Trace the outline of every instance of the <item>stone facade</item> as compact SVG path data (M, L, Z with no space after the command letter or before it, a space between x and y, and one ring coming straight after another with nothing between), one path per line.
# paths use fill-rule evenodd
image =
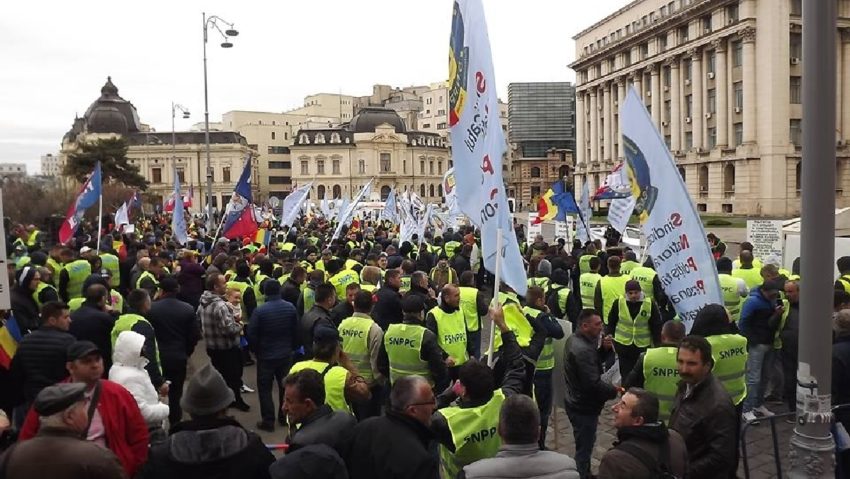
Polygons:
M566 180L572 183L573 159L572 152L567 149L552 149L547 152L545 157L539 158L514 158L511 163L510 181L508 185L508 196L514 198L520 211L530 210L534 211L540 196L545 193L555 182Z

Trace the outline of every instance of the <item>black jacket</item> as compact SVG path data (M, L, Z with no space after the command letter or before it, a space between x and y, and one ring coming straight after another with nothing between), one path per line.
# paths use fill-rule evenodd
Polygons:
M270 477L268 469L275 459L265 446L259 436L246 430L233 418L205 418L177 423L166 441L151 447L147 462L140 473L142 479L228 479L232 478L249 479L265 479Z
M398 290L386 285L376 291L375 296L376 299L374 305L371 315L374 320L385 332L390 324L401 323L403 316L401 296Z
M249 345L260 360L272 360L290 358L298 345L297 338L297 331L298 323L294 306L287 301L274 297L269 297L266 303L256 308L248 324L247 333Z
M67 357L67 349L76 339L69 333L53 327L43 327L23 337L12 360L10 369L16 385L22 388L23 396L27 404L33 401L38 393L44 388L60 381L69 375L65 366Z
M845 404L850 403L850 336L843 336L835 339L833 343L832 356L832 400L833 404ZM850 412L846 408L837 410L835 414L837 420L843 423L846 428L850 428Z
M71 321L69 332L78 340L87 340L93 342L101 351L104 364L104 371L107 375L112 362L111 333L115 320L112 315L104 311L96 304L84 302L82 306L71 314Z
M640 426L621 427L617 431L617 439L613 448L604 455L599 466L599 479L617 479L621 478L638 479L650 479L657 476L646 467L635 455L627 451L623 445L627 444L641 450L649 457L655 459L660 466L661 462L667 467L666 471L679 478L686 477L688 458L688 454L682 437L675 431L669 430L661 421Z
M318 304L314 304L313 307L300 318L298 328L298 341L304 348L305 358L312 358L312 353L313 333L318 326L323 325L329 327L335 327L330 319L330 312Z
M345 462L335 450L323 444L318 444L300 448L296 451L289 450L286 454L269 467L269 472L272 479L312 479L316 478L331 479L348 479L348 474Z
M575 331L575 324L581 309L580 295L571 290L567 298L566 304L561 304L559 297L558 291L569 287L559 284L552 284L547 294L547 305L551 313L555 318L568 320L572 323Z
M300 285L298 284L289 277L283 284L281 294L281 298L286 301L290 302L293 306L297 306L301 292Z
M352 316L354 312L352 304L345 301L341 301L330 311L329 318L334 326L338 328L339 324L345 319Z
M439 459L429 451L429 444L433 436L427 427L411 417L390 410L384 416L370 418L358 424L354 429L354 434L347 459L350 479L437 479L439 475Z
M581 334L573 334L567 341L565 359L565 376L567 385L565 399L567 408L578 413L591 415L599 414L605 402L616 397L617 389L613 385L602 380L602 353L597 347L597 342L586 337Z
M10 299L12 312L17 321L22 333L38 329L39 323L39 310L30 290L25 287L15 286L10 290Z
M681 381L673 405L669 424L669 428L680 433L685 441L689 456L688 477L692 479L726 477L735 469L736 427L736 412L730 397L721 384L710 374L705 380L698 384L687 394L686 384Z
M303 420L298 430L286 441L289 445L288 454L306 446L324 444L334 449L342 457L346 456L357 421L353 415L343 411L334 411L327 404L323 404L314 413Z
M413 284L411 284L410 290L406 293L405 297L416 297L420 298L425 306L425 312L427 312L438 305L437 300L431 297L428 290Z
M195 309L188 303L173 297L165 297L154 302L146 317L153 326L157 342L161 356L173 360L187 360L193 352L196 345L200 338L200 324L196 316Z

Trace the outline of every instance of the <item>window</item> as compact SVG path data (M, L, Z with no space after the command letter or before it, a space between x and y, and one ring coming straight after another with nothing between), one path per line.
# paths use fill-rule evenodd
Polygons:
M325 139L324 134L320 133L317 133L315 137L315 143L319 144L323 144L325 143Z
M707 112L712 114L716 113L716 89L709 89L707 92Z
M380 167L382 173L387 173L391 171L391 157L390 153L380 153Z
M332 189L333 198L336 199L340 199L342 195L341 194L342 189L340 185L334 185Z
M406 174L407 172L407 164L406 160L403 160L403 174Z
M663 86L670 88L671 84L671 68L672 67L668 66L667 67L663 67L662 71L663 81Z
M734 142L735 146L740 146L743 142L743 123L738 122L733 124L734 130Z
M790 3L790 14L793 15L798 15L798 16L802 15L802 0L791 0Z
M279 161L269 161L268 163L269 169L284 169L291 168L291 162Z
M301 163L301 172L300 174L305 176L309 174L308 169L308 161L302 160Z
M802 120L798 119L790 119L790 140L794 145L798 147L802 146Z
M276 139L276 134L275 132L271 132L271 139L274 140Z
M530 176L533 178L540 178L540 174L541 172L539 167L532 167L530 170Z
M686 133L685 131L684 142L684 147L687 151L693 148L693 134L691 131L687 131Z
M332 174L336 175L340 174L340 160L336 159L332 160Z
M742 82L735 82L733 85L734 98L735 104L735 108L739 109L743 109L743 91Z
M532 199L537 198L540 196L541 192L541 188L538 186L532 186L531 189L531 195Z
M430 123L423 123L423 128L427 129L431 127Z
M671 148L671 136L669 135L665 135L664 137L664 141L666 146L668 150Z
M222 172L222 180L224 183L228 183L231 181L230 172L230 167L223 167Z
M742 67L743 58L742 41L734 41L731 46L732 48L732 53L733 67Z
M649 43L644 43L640 45L640 59L642 60L647 58L649 53L648 44Z
M420 184L420 197L425 197L426 195L426 188L424 184Z
M326 187L323 185L319 185L317 188L317 195L318 199L325 199L326 191Z
M433 175L434 174L435 174L434 162L433 160L429 162L429 174Z
M157 167L158 168L152 168L152 183L162 183L162 172L161 168Z
M708 73L713 74L715 74L716 52L713 50L708 53L707 58L707 63L706 68Z
M663 107L664 105L663 115L662 119L668 122L670 122L672 116L671 111L671 100L665 100Z
M793 104L801 104L802 87L801 78L800 76L791 76L790 79L790 102Z
M186 183L185 178L185 173L183 167L178 167L180 168L176 168L177 174L179 181L182 185Z
M729 23L737 22L739 19L739 11L738 4L736 3L727 7L727 17Z
M439 130L443 130L447 128L447 124L444 122L442 122L437 124L437 129Z
M420 174L425 174L425 162L426 161L422 160L420 162Z
M790 55L791 59L796 58L798 61L802 59L802 37L800 33L790 33Z
M658 37L658 43L659 51L661 52L665 52L667 48L667 36L666 34Z
M358 162L358 174L362 175L366 173L366 169L365 160L361 159Z
M269 176L269 184L274 185L285 184L289 183L288 178L289 177L283 176Z
M691 95L686 95L685 98L685 116L688 117L692 117L693 96Z
M432 183L429 187L429 195L430 197L434 197L435 195L435 187Z
M708 148L713 149L716 145L716 131L717 133L716 127L711 127L707 129L708 135Z
M438 160L438 174L442 174L443 172L443 163L441 159L439 162Z
M679 27L678 31L679 43L681 44L686 43L689 39L689 29L688 25L683 25L685 26Z
M324 175L325 173L325 161L323 160L317 160L316 164L317 170L317 175Z
M701 23L702 21L703 32L706 33L710 33L712 30L712 18L710 14L703 17L702 18Z
M692 78L692 60L689 58L683 61L683 73L684 79L689 82Z
M631 66L632 63L631 58L631 50L626 50L623 54L623 58L625 68L626 67Z
M447 110L442 109L438 110L437 114L441 116L445 116L446 115L446 111Z
M268 154L287 154L290 152L289 151L288 147L278 146L269 146L267 150Z
M724 194L729 195L733 194L735 189L735 168L733 164L729 163L723 167L723 188Z

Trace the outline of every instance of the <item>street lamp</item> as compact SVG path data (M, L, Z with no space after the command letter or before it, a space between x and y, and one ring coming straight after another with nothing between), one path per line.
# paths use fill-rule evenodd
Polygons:
M182 112L182 118L187 119L190 117L190 111L185 107L172 101L171 105L172 127L172 169L174 174L177 175L176 158L176 140L175 119L177 111Z
M208 218L207 221L207 234L214 230L212 210L212 186L213 174L211 165L209 127L208 96L207 66L206 45L208 41L208 30L211 25L221 35L224 41L220 44L222 48L230 48L234 45L229 41L230 37L238 36L239 32L235 30L233 24L215 15L208 17L203 11L203 60L204 78L205 138L206 160L207 197L206 206ZM218 23L226 25L228 29L222 30Z

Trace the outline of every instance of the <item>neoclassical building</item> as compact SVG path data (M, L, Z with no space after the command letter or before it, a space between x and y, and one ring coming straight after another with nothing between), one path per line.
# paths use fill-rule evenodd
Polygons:
M576 60L571 66L576 72L577 135L575 185L588 181L592 192L624 156L620 139L618 110L629 86L636 89L669 147L695 204L700 212L782 217L799 214L802 128L802 0L636 0L576 35ZM850 207L850 0L837 0L839 39L834 52L824 52L836 55L838 75L836 194L837 205Z
M100 97L91 104L83 117L75 118L72 128L63 137L59 160L59 172L81 142L92 141L102 138L123 137L128 145L127 155L130 163L139 167L140 173L149 183L147 193L160 203L173 192L174 171L179 176L184 193L191 188L193 192L193 211L201 211L206 205L207 182L206 167L206 152L204 132L193 131L176 133L176 141L172 145L172 132L153 132L148 126L140 122L136 108L128 101L119 96L117 88L108 77L106 84L102 87ZM210 161L213 175L212 204L217 208L229 201L246 159L250 154L256 172L257 152L250 149L245 140L239 133L228 131L210 131ZM257 186L255 173L253 186L256 193Z
M315 200L339 198L352 198L371 178L375 178L371 198L385 200L394 185L400 192L412 190L428 202L440 203L443 195L441 180L446 170L452 166L446 139L438 134L408 130L404 122L396 111L387 108L363 107L350 121L337 127L299 130L290 149L292 168L293 188L314 181L310 197Z

